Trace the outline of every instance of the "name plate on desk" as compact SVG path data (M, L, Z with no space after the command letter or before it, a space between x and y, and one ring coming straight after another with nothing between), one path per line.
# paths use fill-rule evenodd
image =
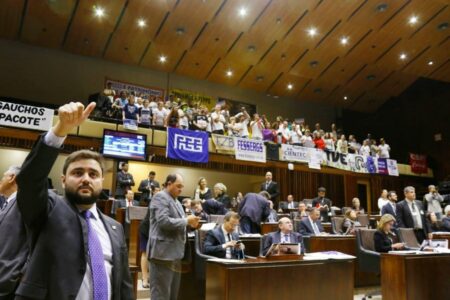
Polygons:
M266 256L263 257L267 259L270 260L300 260L304 257L301 253L301 244L288 243L284 244L282 243L278 243L280 244L272 244L272 245L267 252Z

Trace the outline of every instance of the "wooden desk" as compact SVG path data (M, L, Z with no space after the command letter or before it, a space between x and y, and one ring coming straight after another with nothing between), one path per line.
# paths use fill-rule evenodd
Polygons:
M411 255L385 254L381 254L381 280L382 296L383 300L413 300L436 299L450 299L448 288L449 286L450 262L450 254L433 254Z
M449 241L449 250L450 248L450 232L446 233L433 233L433 240L438 239L443 239L443 240L445 239Z
M261 225L261 234L263 235L272 232L277 231L279 227L278 228L278 223L270 223L262 222Z
M254 300L266 300L281 299L285 300L310 299L321 299L348 300L353 299L353 279L354 259L344 260L309 261L302 260L288 261L267 261L263 259L257 259L242 263L227 264L218 262L208 262L206 273L206 300L233 300L237 299ZM329 278L331 273L334 279L326 281L326 287L322 288L316 284L323 282L324 278Z
M354 256L357 256L357 245L355 236L311 236L309 243L309 249L306 249L310 252L333 251L337 251ZM356 259L355 266L355 286L359 287L364 286L379 285L380 281L375 273L364 272L360 272L358 266L358 262Z

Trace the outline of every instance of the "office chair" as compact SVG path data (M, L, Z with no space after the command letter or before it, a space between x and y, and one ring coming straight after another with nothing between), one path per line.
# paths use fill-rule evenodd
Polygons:
M377 273L377 275L380 275L380 253L375 251L374 240L374 233L377 231L373 229L358 229L356 232L357 246L357 250L358 262L359 270L363 272L370 272ZM364 295L363 300L370 297L377 295L381 295L381 290L377 290Z
M345 219L342 217L332 217L331 220L332 230L334 234L342 234L343 232L343 224Z
M416 237L413 229L411 228L398 228L398 232L399 238L401 242L405 243L406 247L410 248L411 249L419 249L420 247L420 245Z

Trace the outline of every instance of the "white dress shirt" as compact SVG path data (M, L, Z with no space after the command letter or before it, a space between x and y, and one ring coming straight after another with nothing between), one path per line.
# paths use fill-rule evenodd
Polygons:
M232 255L231 247L227 247L224 245L228 242L232 240L232 235L225 230L223 224L221 227L223 235L224 235L225 240L225 244L223 244L222 247L225 248L226 252L226 258L229 259L233 258ZM230 236L231 238L231 239L229 238Z

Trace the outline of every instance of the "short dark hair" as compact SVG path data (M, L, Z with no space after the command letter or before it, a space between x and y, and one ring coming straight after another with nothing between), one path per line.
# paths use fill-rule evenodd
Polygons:
M224 217L224 222L226 222L230 221L231 218L239 220L240 219L240 215L238 213L234 212L228 212Z
M157 174L153 171L150 171L149 173L149 177L151 175L155 175Z
M318 190L318 192L326 192L326 189L323 187L319 187Z
M391 194L396 194L396 191L391 190L390 192L389 190L387 197L389 198L393 195Z
M93 151L87 150L80 150L70 154L66 159L64 163L63 169L63 173L65 176L69 166L69 165L77 161L88 159L92 159L98 162L100 166L103 175L105 169L105 165L104 158L98 153Z
M271 198L270 194L266 191L260 191L259 194L260 195L264 197L268 200L272 199Z
M177 178L177 176L181 176L180 177L182 176L176 173L171 173L173 174L169 174L166 178L166 181L164 183L164 187L166 187L169 185L167 184L171 184L175 182L176 182Z

